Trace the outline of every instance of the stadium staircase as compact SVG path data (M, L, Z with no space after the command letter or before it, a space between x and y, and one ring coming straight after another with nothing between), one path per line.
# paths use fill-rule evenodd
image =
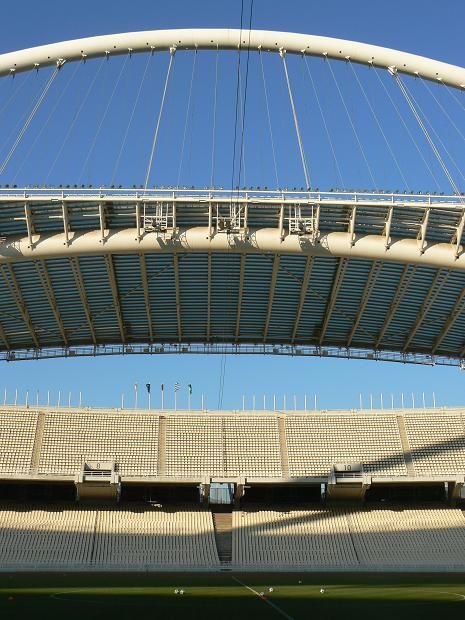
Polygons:
M225 509L223 512L216 508L212 515L216 545L219 559L222 565L230 564L232 560L232 513L230 509Z
M31 463L31 473L36 474L38 473L40 458L42 447L43 438L45 426L45 412L40 412L37 417L37 421L35 433L33 449Z
M404 455L404 459L408 475L413 476L415 475L414 465L413 464L410 445L408 439L404 418L403 416L397 416L397 420L402 447Z
M280 417L278 422L281 460L282 474L284 478L288 478L290 475L289 464L288 451L286 437L286 429L285 425L286 423L284 417Z
M159 420L158 439L158 462L157 471L159 476L165 475L166 471L166 419L164 416L160 416Z

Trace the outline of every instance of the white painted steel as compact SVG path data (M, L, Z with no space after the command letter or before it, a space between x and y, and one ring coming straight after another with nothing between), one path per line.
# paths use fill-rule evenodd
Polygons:
M340 60L350 60L354 62L393 70L434 81L438 81L456 88L465 89L465 68L409 53L364 43L314 35L270 31L227 29L176 29L135 32L106 35L60 42L12 52L0 55L0 77L9 74L67 62L121 54L169 50L175 48L180 50L197 49L213 49L235 50L240 46L256 51L260 50L278 52L282 50L292 54L305 54Z
M223 252L243 254L263 253L282 254L298 254L306 256L326 256L375 260L413 264L458 270L465 270L465 253L457 257L455 244L445 243L432 243L422 247L418 239L392 238L390 246L386 249L386 237L379 235L357 235L354 242L352 233L345 232L332 232L322 235L315 244L309 238L289 235L282 239L278 228L251 229L246 237L236 237L224 234L210 235L208 227L193 227L179 230L173 239L167 239L163 234L147 233L139 239L136 228L112 230L102 245L100 230L81 233L70 232L66 241L65 233L34 235L32 248L28 237L12 237L0 242L0 265L34 259L132 253L174 253Z

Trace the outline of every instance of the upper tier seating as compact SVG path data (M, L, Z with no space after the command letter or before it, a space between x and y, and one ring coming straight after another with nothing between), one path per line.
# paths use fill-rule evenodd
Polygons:
M400 435L395 416L359 414L334 415L330 413L317 415L289 415L286 420L286 434L290 472L291 476L328 476L334 463L362 462L365 472L381 475L406 475L406 469Z
M26 411L18 411L10 412L0 410L0 472L7 473L29 473L31 464L36 429L37 417L36 412Z
M450 472L465 472L465 431L461 414L450 414L406 414L404 418L409 444L411 448L412 459L416 474L438 474Z
M117 461L121 475L156 475L157 471L159 417L151 414L121 413L46 413L45 425L38 473L55 474L76 474L85 460L105 459Z

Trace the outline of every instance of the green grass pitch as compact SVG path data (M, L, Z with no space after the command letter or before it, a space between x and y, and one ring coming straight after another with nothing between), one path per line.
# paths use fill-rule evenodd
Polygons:
M249 574L218 573L212 574L92 575L0 574L0 618L7 620L30 618L36 620L62 618L66 620L89 620L111 618L122 620L143 620L147 618L180 619L256 620L285 618L292 620L308 619L329 620L339 618L346 620L373 617L377 620L436 619L442 614L452 613L465 618L465 575L353 575L335 574L331 575L299 574ZM174 593L175 589L184 589L184 595Z

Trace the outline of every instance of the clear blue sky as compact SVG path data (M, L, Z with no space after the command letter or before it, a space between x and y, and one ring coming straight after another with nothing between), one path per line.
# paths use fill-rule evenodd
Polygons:
M378 404L381 391L389 402L391 393L415 393L417 402L421 402L421 393L435 391L439 404L463 404L465 375L455 368L424 367L357 361L228 356L223 406L240 408L244 392L250 407L253 393L261 407L265 393L271 405L272 394L288 395L288 405L293 406L293 394L298 394L301 407L303 394L318 393L318 404L325 408L358 406L358 394L363 391L365 405L371 392ZM465 64L465 41L463 34L465 3L459 0L392 1L388 3L360 0L350 3L337 0L329 2L254 0L253 27L311 33L358 40L426 55L456 64ZM163 28L206 27L240 27L240 0L192 1L106 0L65 3L51 0L14 2L3 2L0 28L2 52L55 41L108 33ZM172 386L177 380L182 386L179 405L186 404L185 385L193 384L193 406L198 406L202 392L211 408L217 405L221 358L217 357L167 356L57 360L0 365L0 399L6 387L10 396L17 387L20 393L51 390L54 400L59 389L65 394L82 390L86 404L117 406L124 391L127 404L132 402L134 383L153 385L153 405L158 405L159 385L165 383L168 406L172 397ZM53 112L44 137L32 131L4 183L14 179L17 183L40 182L50 171L50 162L39 146L61 144L63 129L69 121L73 103L71 93L85 89L98 64L86 71L86 76L66 74L63 78L70 81L70 90L56 110L44 108L43 121ZM64 155L51 172L49 182L79 182L102 182L101 174L108 183L115 163L101 156L108 144L117 150L122 133L115 138L108 121L92 156L83 168ZM197 92L196 127L188 135L182 178L190 184L205 185L209 144L194 148L208 120L201 96ZM267 139L263 117L253 95L256 80L252 80L249 117L247 175L256 185L268 182L263 167L270 168L271 162L260 158L261 141ZM170 137L182 138L182 114L187 102L173 97L159 148L167 155L158 163L156 183L176 183L178 171ZM123 63L122 59L102 69L95 100L94 124L106 105L108 90L113 87ZM275 130L282 143L284 183L302 183L297 160L287 156L296 145L284 137L289 117ZM225 125L232 108L234 85L232 61L225 59L220 79L224 101L221 112ZM399 148L414 189L430 189L431 181L414 160ZM117 175L120 183L140 182L144 171L139 161L124 157ZM144 65L144 58L134 59L133 72L124 67L120 87L130 92L137 88ZM322 188L338 182L331 167L313 155L312 167ZM380 186L399 183L380 148L372 156L381 158L376 164ZM359 185L371 186L359 160L345 157L345 175ZM117 96L108 119L127 118L133 100ZM132 141L143 135L142 112L153 115L149 97L145 97L131 135ZM159 78L153 82L154 101L158 99L166 59L156 58L150 71ZM189 81L191 66L189 58L179 59L176 76L178 89ZM225 154L219 153L218 181L226 186L230 165ZM314 113L302 120L310 161ZM212 74L212 58L201 59L198 69L198 84ZM79 140L91 140L96 125L79 126ZM376 97L370 77L361 72L361 78ZM336 129L341 109L329 109ZM24 86L24 95L37 92L37 83ZM257 75L258 66L255 58L251 63L251 76ZM295 64L290 67L296 84L300 78ZM344 83L346 70L339 67L337 77ZM352 148L348 140L342 139L341 150ZM7 97L6 86L0 85L0 97ZM9 132L8 118L0 131ZM249 15L249 0L245 0L245 15ZM316 77L324 70L315 65ZM357 117L363 133L363 116ZM356 106L353 115L362 114ZM39 75L32 80L46 79Z

